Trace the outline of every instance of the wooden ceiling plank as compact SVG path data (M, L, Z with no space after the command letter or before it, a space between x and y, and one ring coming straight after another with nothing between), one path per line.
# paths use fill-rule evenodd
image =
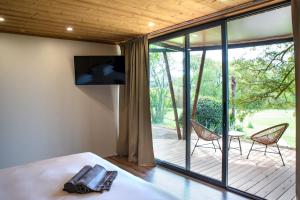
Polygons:
M12 23L6 27L11 27L13 26L17 28L18 27L20 32L26 32L31 31L36 33L40 32L44 32L46 31L49 33L55 33L65 35L70 35L70 37L78 37L82 38L87 37L91 37L103 39L109 39L113 41L120 40L124 40L124 37L116 36L112 36L109 34L96 34L92 32L80 31L75 32L77 33L72 32L72 33L65 31L66 32L59 31L56 29L50 29L46 27L44 27L32 25L30 29L22 28L20 28L20 25L16 23Z
M51 38L62 39L72 40L81 41L95 42L99 43L116 44L114 41L108 40L102 40L98 38L92 39L94 38L88 38L84 39L77 37L71 37L66 35L56 34L51 34ZM49 33L43 34L45 33L39 33L27 32L23 32L21 33L14 29L3 28L1 31L2 32L16 34L26 35L33 36L45 37L49 38Z
M71 25L81 27L88 27L96 29L96 28L101 29L108 32L116 32L122 34L128 33L129 32L133 32L132 29L128 30L122 30L110 27L109 27L106 25L104 25L100 26L99 24L84 22L85 23L80 23L76 21L75 21L71 18L68 20L58 18L54 19L52 17L48 17L52 15L48 15L46 14L40 15L38 15L34 17L32 17L30 11L25 10L20 8L17 8L9 10L4 10L4 9L0 7L0 12L3 13L8 16L18 16L21 18L31 18L37 20L37 23L43 24L45 21L49 21L55 23L60 23L66 25L64 26Z
M82 1L74 0L65 1L63 0L57 0L52 2L52 4L61 4L66 5L67 8L72 9L88 9L95 12L100 12L103 17L103 14L107 14L113 17L117 16L119 17L130 18L134 18L138 19L142 21L156 20L161 22L162 23L168 24L176 22L176 20L174 19L170 19L167 15L158 17L156 13L146 12L148 13L142 12L136 12L135 10L129 9L125 9L120 4L116 9L116 4L112 5L111 6L111 1L103 1L105 2L99 1L86 1L80 0Z
M149 22L149 19L143 19L143 16L125 16L121 14L118 14L118 12L114 13L111 13L111 11L105 11L103 8L91 9L87 12L81 10L81 9L74 10L70 9L72 8L66 7L68 9L64 9L62 15L67 14L72 16L72 13L76 12L76 16L74 17L81 17L81 20L85 20L88 15L89 19L88 19L89 21L92 16L95 21L101 21L115 27L123 27L126 25L131 24L135 24L136 27L138 27L143 30L144 28L148 29L147 24L145 21ZM158 23L164 26L171 24L173 22L163 22L161 19ZM55 5L53 1L51 6L55 9L59 5ZM126 26L129 27L131 26Z
M23 30L20 30L19 26L13 24L13 25L2 27L4 26L0 25L1 30L4 30L9 31L7 30L15 31L19 31L19 33L23 34L28 33L26 34L37 35L41 34L45 35L60 36L64 38L74 38L81 39L82 41L82 37L78 35L74 35L67 32L63 33L55 31L56 30L52 31L34 27L31 29L27 31ZM119 38L112 38L109 36L102 36L103 41L107 41L111 43L115 43L114 41ZM88 35L89 37L87 38L92 39L95 41L100 39L99 38L92 35Z
M18 12L14 12L13 11L14 15L10 15L10 13L4 12L2 11L0 7L0 12L5 13L8 17L9 15L9 21L20 21L18 22L23 23L22 26L22 27L26 26L26 22L31 22L31 24L37 23L39 26L44 26L44 25L48 26L57 27L59 30L64 31L65 31L66 25L66 23L64 23L53 21L48 18L49 19L42 19L43 21L43 23L39 23L39 20L30 18L28 15L28 17L24 17L24 13L22 18L20 18L17 13ZM77 29L89 31L97 33L102 33L111 34L119 36L131 37L135 35L133 34L119 33L115 33L111 31L104 31L98 28L93 28L92 24L91 26L79 26L79 28ZM30 28L29 26L28 28Z
M77 40L98 41L105 41L109 43L125 41L134 37L150 33L150 37L170 32L183 27L187 27L222 18L232 12L231 9L239 5L244 5L255 0L124 0L42 0L0 0L0 15L3 15L6 19L5 23L0 24L0 31L13 32L24 34L40 35L58 38L59 37ZM66 25L74 26L74 31L70 33L65 31ZM271 4L284 0L260 0L259 2L268 2ZM155 26L151 27L147 26L149 22L154 22Z
M67 22L64 23L70 23L71 20L77 22L77 24L82 21L82 17L90 16L89 20L84 21L83 23L85 23L88 21L92 22L94 25L99 27L99 24L103 22L106 24L101 24L101 25L111 30L111 29L115 27L116 31L118 31L118 29L124 29L125 32L132 31L135 29L131 28L133 26L124 26L124 22L123 22L119 20L112 20L108 18L99 21L97 18L92 18L90 17L91 15L77 13L75 14L74 15L75 11L71 12L66 12L65 10L62 14L59 10L54 9L50 9L53 11L49 13L49 10L42 7L43 6L38 6L36 9L34 6L34 8L26 6L28 4L20 5L10 5L10 9L14 11L16 10L19 11L27 11L31 13L33 19L34 18L38 18L38 16L41 16L45 18L50 18L53 20L59 19L63 19ZM3 6L0 1L0 6L3 7ZM33 11L37 11L36 12L34 16Z
M137 17L141 16L149 18L146 20L151 20L162 21L162 20L168 23L173 23L179 20L185 20L181 18L177 18L177 16L173 16L175 17L171 19L169 14L164 14L167 12L162 12L158 9L154 9L144 8L140 5L144 5L144 1L138 1L140 2L135 1L133 4L129 4L130 1L126 0L127 1L120 0L122 1L117 1L113 0L109 1L102 1L94 0L96 1L91 0L87 1L88 0L80 0L80 2L85 2L88 4L92 3L96 6L101 7L105 7L113 9L117 11L117 12L128 13L132 16L132 15ZM173 10L174 14L177 10ZM159 5L161 3L155 3ZM116 10L116 5L118 5L117 8ZM78 0L73 0L76 1Z

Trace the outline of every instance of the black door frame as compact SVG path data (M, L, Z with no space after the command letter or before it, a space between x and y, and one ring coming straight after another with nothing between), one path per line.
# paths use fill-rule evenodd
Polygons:
M184 29L153 38L149 40L149 45L156 42L173 38L183 36L185 40L185 45L183 49L184 53L184 85L183 89L185 101L184 130L186 143L185 168L163 160L156 159L157 164L174 171L209 183L226 189L229 191L233 192L248 198L260 200L263 198L257 196L228 186L228 141L229 119L228 109L229 107L229 97L228 66L228 48L235 48L264 45L277 43L293 41L293 38L288 38L256 42L233 45L228 45L227 22L233 20L269 11L290 5L290 0L282 3L277 4L253 11L248 12L227 18L196 26ZM222 49L222 91L223 119L222 126L223 130L222 135L222 177L221 181L190 171L190 134L186 134L190 128L190 71L190 51L201 50L205 49L207 50L216 49ZM193 32L199 31L215 27L221 26L222 46L217 46L205 48L190 48L189 34Z
M165 167L184 174L192 177L197 178L218 186L223 187L225 186L222 180L217 180L204 175L200 174L190 171L190 134L186 134L190 131L190 80L190 52L192 49L190 48L189 33L200 31L220 26L222 31L227 31L222 27L226 26L225 20L220 20L213 22L209 23L199 26L189 28L151 39L149 40L149 44L178 37L184 37L184 47L176 51L184 51L184 84L183 88L184 98L184 112L183 119L184 117L183 125L184 123L183 130L185 137L186 144L185 153L185 167L175 165L169 162L157 159L156 160L158 164ZM226 134L224 127L226 120L227 122L227 117L222 121L223 127L223 143L225 142L227 145L227 138L224 134ZM227 68L227 59L222 59L222 71ZM228 168L226 163L222 163L222 178L226 174L223 168ZM224 38L225 34L219 33L222 37L222 43L227 43L226 38ZM227 157L227 151L223 151L222 160L225 160ZM222 48L222 58L223 56L223 51L227 49L227 45L226 48ZM224 100L224 93L222 102L225 103L227 98ZM225 111L223 106L223 116ZM224 84L223 86L223 92L224 90Z

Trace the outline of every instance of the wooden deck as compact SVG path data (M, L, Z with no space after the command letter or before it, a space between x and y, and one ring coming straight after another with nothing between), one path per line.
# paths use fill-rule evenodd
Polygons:
M161 189L171 194L181 200L244 200L248 199L241 196L228 191L223 188L218 187L205 183L207 182L192 179L191 177L182 176L167 169L159 166L153 167L149 167L137 166L136 164L129 162L127 157L112 156L105 159L130 173L143 179L155 185Z
M282 165L279 155L270 153L265 156L264 153L252 151L249 159L245 159L250 148L251 143L242 140L242 144L243 156L237 149L230 149L229 154L229 186L233 187L264 198L272 200L280 199L281 200L288 200L295 199L295 151L287 148L281 148L281 150L286 166ZM221 178L221 160L222 155L220 151L215 152L214 149L208 149L197 147L191 158L191 171L220 180ZM157 137L154 137L154 150L156 158L184 167L185 163L185 141L170 137L163 138L162 134ZM196 141L196 135L192 135L191 148L192 148ZM234 148L238 146L238 142L233 141L230 146Z

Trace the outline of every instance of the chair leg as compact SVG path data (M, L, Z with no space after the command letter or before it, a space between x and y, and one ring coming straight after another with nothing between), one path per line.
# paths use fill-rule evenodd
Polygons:
M222 154L222 151L218 138L217 141L219 148Z
M276 143L277 148L282 161L283 165L284 166L285 166L284 159L283 161L282 155L279 148L278 144Z
M216 149L213 141L212 139L212 143L215 151L216 153Z
M233 137L229 136L230 138L228 146L228 152L230 150L230 146L232 138Z
M240 137L236 138L238 139L240 151L240 155L242 155L242 150L241 146Z
M266 156L267 146L266 144L265 149L264 155Z
M199 139L200 138L198 138L196 143L191 154L191 157L193 155L194 151L197 146Z
M249 157L250 153L252 150L254 144L254 140L247 156L247 160Z

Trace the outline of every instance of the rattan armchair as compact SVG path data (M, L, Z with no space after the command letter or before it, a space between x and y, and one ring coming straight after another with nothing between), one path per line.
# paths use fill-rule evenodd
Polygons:
M196 147L212 148L216 151L217 148L221 150L222 153L222 151L218 140L222 137L220 136L215 133L211 131L207 128L194 120L191 120L191 122L192 126L196 133L198 137L197 141L195 145L191 154L192 156ZM198 144L200 138L203 140L210 142L206 144L198 145ZM216 148L214 141L217 141L218 147ZM212 144L212 147L206 146L209 145Z
M277 148L278 152L274 151L269 152L267 153L272 153L279 154L281 158L284 167L285 165L285 164L281 153L278 144L278 142L283 134L287 128L288 127L288 123L283 123L263 130L256 133L251 136L252 144L252 145L247 156L247 160L248 159L251 151L261 151L257 149L253 149L253 146L255 142L260 144L265 145L264 155L266 155L267 151L267 147L275 144Z

